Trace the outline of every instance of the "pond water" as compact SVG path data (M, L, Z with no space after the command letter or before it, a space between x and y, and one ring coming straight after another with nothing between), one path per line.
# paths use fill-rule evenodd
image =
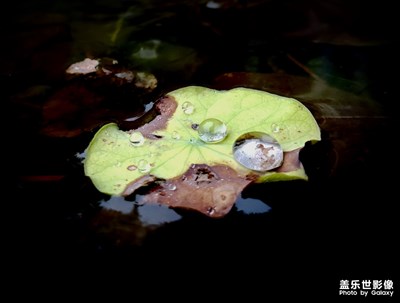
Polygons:
M90 263L97 273L106 268L138 275L156 269L171 273L178 267L185 273L208 272L222 278L224 272L232 270L238 278L258 272L262 278L257 281L272 290L285 288L278 280L278 273L288 278L288 289L299 289L307 297L320 292L333 297L338 295L340 279L392 279L395 250L395 220L396 180L392 175L398 165L392 148L395 136L393 117L396 83L390 71L397 57L396 34L389 20L394 18L392 10L379 2L374 7L342 1L258 1L59 1L23 1L13 4L2 20L3 53L1 57L2 97L10 141L5 163L11 167L5 192L8 242L7 247L17 259L13 265L30 276L48 264L52 273L74 272L77 277ZM165 93L186 85L199 85L220 89L245 86L297 98L314 113L323 133L321 142L303 147L300 157L310 181L294 181L251 185L243 191L236 205L228 215L220 219L213 219L194 212L138 203L133 199L112 197L99 193L83 172L82 158L86 147L100 126L111 121L133 123ZM86 58L101 59L105 69L120 69L119 80L102 75L71 76L65 72L69 66ZM157 88L129 83L129 76L139 72L157 78ZM369 22L376 14L384 17L379 24ZM311 276L311 281L305 282L306 273Z

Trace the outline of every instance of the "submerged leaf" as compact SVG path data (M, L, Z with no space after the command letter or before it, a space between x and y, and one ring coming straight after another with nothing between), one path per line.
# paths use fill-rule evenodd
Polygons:
M154 120L134 130L122 132L115 123L107 124L101 128L90 143L85 161L85 171L99 191L113 195L131 195L137 188L157 180L165 180L159 187L144 198L144 202L157 202L173 206L196 209L210 216L222 216L229 211L243 188L253 181L260 182L299 179L308 179L298 157L299 151L306 142L320 140L320 131L318 125L309 110L297 100L247 88L237 88L226 91L219 91L197 86L190 86L170 92L155 105L159 112ZM273 136L283 149L284 157L283 164L278 168L265 172L251 170L238 163L233 156L233 147L237 139L248 133L262 132ZM200 123L208 119L216 119L226 125L226 133L221 141L208 143L200 139L198 131ZM137 141L138 133L142 135L144 140Z

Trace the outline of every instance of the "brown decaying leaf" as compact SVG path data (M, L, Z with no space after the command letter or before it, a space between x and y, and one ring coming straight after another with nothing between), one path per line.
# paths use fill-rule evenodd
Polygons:
M284 156L282 165L275 170L278 172L288 172L297 170L302 167L300 166L302 165L299 158L299 154L301 150L301 148L299 148L292 151L286 152L284 152Z
M152 134L157 130L165 129L168 121L175 111L177 107L177 102L172 98L168 97L164 97L158 101L155 105L155 109L158 113L153 120L136 129L138 131L142 133L142 135L148 138L155 139L156 137Z
M116 100L121 101L117 94L131 96L131 100L136 100L143 94L149 93L155 89L157 85L157 80L154 75L142 72L128 70L123 67L118 65L116 60L108 59L94 60L86 58L85 60L72 64L66 71L67 77L74 81L67 82L67 85L55 92L46 102L43 107L43 124L42 133L49 136L56 137L74 137L79 135L85 131L89 131L108 120L122 120L132 116L139 116L143 114L141 102L132 103L131 111L110 107L106 104L112 103ZM108 95L104 93L106 87Z
M160 186L157 187L141 197L139 202L144 203L157 203L172 207L193 209L214 218L225 216L232 208L242 190L256 178L258 174L249 175L245 178L238 175L236 171L229 167L221 165L215 166L210 166L203 164L193 164L183 175L170 180L163 181ZM300 148L293 151L285 153L283 165L275 170L281 172L285 172L297 170L301 167L301 163L299 159ZM123 195L128 196L140 187L153 183L157 179L150 175L147 175L131 183L125 190Z
M67 74L85 74L97 72L96 71L100 61L92 59L86 58L83 61L77 62L69 66L66 71Z
M238 196L242 191L252 180L239 177L235 171L229 167L220 165L218 166L210 166L203 164L193 164L182 176L166 181L160 186L143 196L140 202L151 203L155 202L173 207L192 209L196 210L208 216L215 218L224 216L230 211Z

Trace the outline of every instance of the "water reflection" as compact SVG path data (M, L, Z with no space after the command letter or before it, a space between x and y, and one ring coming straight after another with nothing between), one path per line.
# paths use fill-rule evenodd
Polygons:
M130 215L135 214L143 226L160 226L166 223L174 222L182 219L182 216L173 209L159 204L140 204L136 202L129 201L124 198L125 197L113 196L108 199L104 199L100 201L100 205L103 209L116 211L124 215ZM271 207L261 200L253 198L244 198L240 197L236 202L235 207L238 212L242 212L244 215L261 214L268 213L271 209Z
M100 202L100 206L106 209L118 211L122 213L123 214L128 214L132 212L134 208L135 204L131 202L126 201L125 199L121 197L114 196L107 200L101 200Z
M251 198L239 198L235 205L237 210L242 212L245 214L260 214L269 212L271 209L271 207L260 200Z
M86 156L86 148L85 150L81 152L77 152L76 151L75 156L82 164L84 160L85 160Z
M154 204L146 204L138 208L140 221L145 225L158 225L171 222L180 220L182 217L173 210L169 208L162 205Z
M155 59L159 56L158 55L157 51L162 41L158 40L151 40L145 42L141 45L139 50L132 55L134 57L147 60L151 59Z
M117 211L123 214L132 214L137 207L138 217L141 223L146 226L151 225L160 225L180 220L181 216L177 214L174 210L162 205L154 204L149 204L139 205L135 202L125 200L125 198L116 196L112 196L109 200L104 200L104 199L100 201L100 206L105 209Z

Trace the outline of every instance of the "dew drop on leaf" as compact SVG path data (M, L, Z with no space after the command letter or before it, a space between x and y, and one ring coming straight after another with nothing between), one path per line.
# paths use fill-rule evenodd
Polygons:
M199 138L203 141L207 143L216 143L222 141L227 135L227 126L221 121L217 119L213 118L209 118L200 123L198 127L198 132Z
M283 161L283 151L279 143L274 138L267 134L262 132L251 132L240 136L234 143L233 150L234 159L239 163L249 169L262 172L274 169L280 166Z
M274 123L271 125L271 129L273 133L277 133L281 131L281 128L278 124Z
M144 144L144 137L141 132L135 131L131 133L129 139L133 146L140 146Z
M138 169L141 173L146 173L150 172L151 168L151 167L150 163L146 160L145 159L141 159L140 161L139 159L138 166L137 165Z
M170 183L166 183L164 187L168 190L173 191L175 191L177 187L175 186L177 185Z
M181 138L179 133L177 131L173 131L172 134L172 138L178 140Z
M183 112L187 115L192 115L195 109L195 108L193 104L189 102L185 102L182 104L182 108Z

